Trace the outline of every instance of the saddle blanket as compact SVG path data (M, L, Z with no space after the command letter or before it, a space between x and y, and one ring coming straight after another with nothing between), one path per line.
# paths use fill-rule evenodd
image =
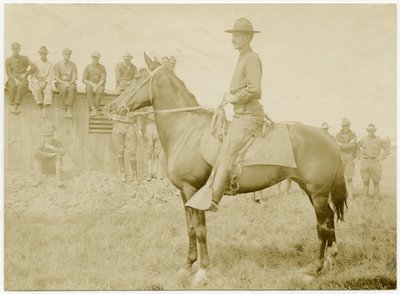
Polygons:
M293 168L297 168L291 143L288 130L285 124L280 123L276 123L273 129L268 131L263 137L257 136L253 142L248 148L242 158L239 162L241 166L262 165L275 165ZM211 165L215 164L218 154L219 147L221 142L210 133L206 132L203 136L201 142L201 152L206 161Z

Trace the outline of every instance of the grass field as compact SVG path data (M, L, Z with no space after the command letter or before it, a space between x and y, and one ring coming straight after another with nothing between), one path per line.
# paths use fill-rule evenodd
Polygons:
M66 189L59 190L50 178L48 184L37 188L30 187L34 177L27 174L5 174L5 260L4 281L6 290L160 290L189 289L189 281L178 279L176 273L185 260L188 244L184 212L181 199L175 195L175 189L167 180L144 183L138 188L118 183L114 175L90 172L68 176ZM357 193L353 199L349 199L344 221L337 224L338 254L336 266L332 271L322 273L313 280L305 281L303 272L316 260L318 245L314 210L305 194L296 188L289 194L276 195L273 189L263 191L262 204L256 204L247 196L225 197L217 214L208 213L208 244L211 262L208 272L209 281L201 289L396 289L396 155L394 150L384 164L381 197L377 199L366 198ZM355 182L360 192L361 182L357 172Z

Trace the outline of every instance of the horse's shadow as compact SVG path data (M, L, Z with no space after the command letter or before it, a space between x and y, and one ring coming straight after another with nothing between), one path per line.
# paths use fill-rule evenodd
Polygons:
M227 243L216 246L213 250L213 259L216 264L232 265L233 266L238 262L250 262L262 268L289 266L301 267L306 265L314 256L312 246L306 246L301 242L286 244L284 246L268 245L259 246L255 245L231 242L233 243Z

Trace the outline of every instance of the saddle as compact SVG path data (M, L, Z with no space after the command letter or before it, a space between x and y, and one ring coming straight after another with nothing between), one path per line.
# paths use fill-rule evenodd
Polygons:
M260 165L274 165L292 168L297 168L288 130L286 125L282 123L271 123L266 121L261 131L246 144L239 153L235 165L243 166ZM204 158L210 165L214 166L215 164L222 141L225 130L229 125L224 116L219 113L214 116L211 124L210 131L206 131L203 135L201 141L201 151Z

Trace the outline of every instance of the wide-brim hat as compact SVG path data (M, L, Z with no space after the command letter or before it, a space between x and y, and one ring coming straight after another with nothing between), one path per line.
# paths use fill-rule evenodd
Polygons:
M122 56L123 59L132 59L133 57L129 52L125 52Z
M343 118L342 121L341 125L343 126L350 125L350 122L348 118Z
M253 26L251 22L246 18L243 17L235 21L233 28L229 30L225 30L225 32L230 33L253 33L251 34L257 33L261 33L261 31L257 31L253 30Z
M92 59L93 57L96 58L100 58L101 56L101 54L100 53L96 51L96 52L91 53L91 55Z
M322 122L321 127L319 128L324 129L329 129L329 126L327 122Z
M37 52L37 53L42 54L48 54L48 51L46 47L44 46L40 47L40 48Z
M369 124L367 128L365 129L368 131L376 131L377 130L374 124Z

